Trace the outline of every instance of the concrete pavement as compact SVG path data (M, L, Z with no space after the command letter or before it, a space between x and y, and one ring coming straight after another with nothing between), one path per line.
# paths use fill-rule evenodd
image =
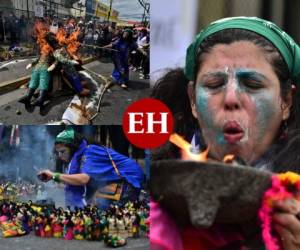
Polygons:
M51 124L60 122L63 114L74 95L59 96L51 99L46 105L44 109L37 108L26 110L23 104L17 102L18 99L25 94L26 90L21 88L14 89L15 87L6 92L5 90L2 96L0 92L0 123L9 124ZM128 90L124 90L117 85L113 85L104 95L100 108L100 113L93 121L93 125L106 125L121 124L123 113L128 105L134 101L150 95L149 80L139 79L139 72L130 72L130 79ZM106 62L102 62L97 60L86 64L85 67L93 71L106 77L110 77L113 67L112 63ZM14 78L15 76L12 72L17 72L18 76L26 75L25 66L30 60L19 62L19 66L13 64L4 66L8 68L12 67L17 69L11 70L7 70L1 71L1 65L0 68L0 80L5 79Z

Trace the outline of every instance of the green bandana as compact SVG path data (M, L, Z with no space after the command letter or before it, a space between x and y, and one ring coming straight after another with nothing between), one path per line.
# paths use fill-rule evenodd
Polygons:
M55 140L55 143L72 144L74 142L75 134L74 130L70 127L66 128L65 130L58 134Z
M273 23L256 17L233 17L231 18L227 18L221 19L212 23L201 31L197 36L193 43L189 46L187 50L186 59L185 74L189 80L193 81L195 76L195 66L198 50L201 43L209 36L219 31L227 29L231 29L235 28L249 30L254 32L264 37L270 41L278 50L284 59L288 66L294 84L300 80L300 48L290 36Z
M125 29L124 32L126 32L132 35L133 35L133 30L129 29Z

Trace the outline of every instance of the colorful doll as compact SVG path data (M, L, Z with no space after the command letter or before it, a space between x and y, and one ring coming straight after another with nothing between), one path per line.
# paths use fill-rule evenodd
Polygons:
M85 214L84 216L84 220L85 234L85 239L88 240L92 240L92 223L93 223L91 218L89 214Z
M92 240L99 241L101 240L101 228L100 221L95 214L93 217L92 232Z
M3 224L2 225L2 231L3 237L8 238L6 237L11 237L25 235L26 233L22 228L21 222L17 219L14 221L10 222L6 222Z
M126 239L124 239L118 236L114 235L109 235L107 239L104 241L107 246L112 247L118 247L126 245Z
M125 224L124 219L122 214L117 214L116 219L116 225L117 235L123 238L127 238L128 236L127 232L125 228Z
M35 225L34 227L35 235L41 237L45 237L44 224L44 216L42 215L38 215L35 220Z
M63 227L58 216L54 215L54 217L52 219L52 223L51 223L52 225L53 237L57 238L61 238L63 234Z
M63 222L64 226L64 231L63 229L64 235L64 239L67 240L72 240L74 236L73 234L73 230L74 224L71 219L71 216L69 215L67 215Z
M24 233L29 234L31 232L30 219L29 215L25 209L22 209L18 217L19 221L20 220L22 227L22 229L26 232Z
M26 95L18 101L25 104L25 105L29 105L32 97L36 89L40 89L40 95L36 100L31 103L31 105L36 106L42 106L44 102L49 86L51 76L48 68L54 60L52 56L53 48L46 42L45 37L49 30L41 21L36 24L37 36L37 42L40 48L40 56L35 60L31 63L26 66L26 70L27 69L33 68L31 76L31 79L29 83L29 87Z
M140 229L144 232L146 233L147 231L146 221L147 215L142 207L141 209L140 207L138 214L140 218Z
M117 235L117 233L116 220L115 215L113 215L108 218L109 228L109 235Z
M126 238L130 237L131 235L132 237L132 223L130 217L131 219L129 212L127 212L124 216L124 220L125 228L127 232L127 234Z
M85 235L85 231L83 218L82 218L78 216L74 219L74 224L75 224L73 229L74 239L79 240L83 240Z
M108 231L109 224L107 219L106 214L102 216L101 217L100 222L101 236L101 240L105 240L108 236L109 230Z
M50 221L50 218L46 217L45 220L45 230L44 228L45 232L45 237L53 237L53 233Z
M138 212L134 212L131 218L132 222L132 237L135 238L139 238L139 233L140 223L140 219L138 214L136 213Z

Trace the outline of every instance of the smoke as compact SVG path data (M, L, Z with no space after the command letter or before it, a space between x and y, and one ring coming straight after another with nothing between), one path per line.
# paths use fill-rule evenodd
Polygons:
M52 155L52 151L54 140L53 136L51 136L47 130L46 126L19 126L19 130L20 142L18 146L16 143L16 138L14 137L11 146L9 142L11 135L11 131L12 127L10 126L5 128L5 135L2 141L2 149L0 153L1 162L0 163L0 175L3 175L8 178L15 181L19 178L28 180L35 181L37 172L42 169L49 168L53 168L54 161Z
M43 199L48 199L50 196L56 204L56 205L63 206L64 195L63 192L63 188L59 188L51 182L47 183L40 182L37 177L38 172L44 169L49 169L55 172L55 159L53 154L53 150L55 135L49 126L25 126L19 126L20 143L16 146L16 140L13 140L13 145L10 145L10 139L12 126L5 127L5 132L0 144L0 176L4 177L10 181L15 182L25 181L28 182L35 183L40 191L38 195L42 194ZM42 197L29 197L34 201Z

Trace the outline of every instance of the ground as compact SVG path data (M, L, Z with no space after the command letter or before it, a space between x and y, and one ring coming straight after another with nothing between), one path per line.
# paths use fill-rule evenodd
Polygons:
M91 250L112 249L105 246L104 242L70 240L68 241L63 239L47 238L41 238L31 234L30 235L14 238L4 238L0 237L0 242L1 250L38 250L45 249L50 250L54 249L56 250L60 249L69 250ZM123 250L127 249L142 250L149 250L149 242L148 238L143 236L143 237L136 239L129 238L126 245L117 249Z
M16 101L27 92L25 88L18 88L7 93L0 95L0 123L11 124L46 124L56 122L61 120L62 116L73 96L72 95L56 97L55 99L49 102L43 110L41 110L37 107L29 112L25 110L24 105ZM100 108L100 113L93 121L93 125L114 125L121 124L123 114L127 106L134 101L150 95L149 80L139 79L139 72L130 72L130 78L129 87L126 91L117 85L113 85L104 95ZM10 64L0 68L1 80L2 82L19 78L29 73L24 70L30 59L23 61L19 61L17 65ZM87 68L108 78L111 74L113 67L112 63L109 63L97 60L85 65Z

